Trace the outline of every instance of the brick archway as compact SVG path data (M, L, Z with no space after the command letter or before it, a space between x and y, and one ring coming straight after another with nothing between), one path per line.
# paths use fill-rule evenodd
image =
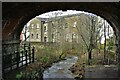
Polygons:
M8 47L12 49L13 46L14 48L17 44L19 47L20 40L19 42L20 37L19 36L25 24L30 20L36 16L41 14L44 13L51 11L62 10L74 10L90 12L98 15L106 19L111 25L112 26L117 39L117 45L116 43L117 48L117 52L119 56L118 59L119 66L120 64L120 3L77 3L69 3L65 2L61 3L53 2L55 3L50 3L46 2L48 3L3 3L3 13L2 20L3 18L2 27L2 32L3 48L2 47L3 52L1 53L9 53L11 51L12 53L12 50L6 50ZM6 44L6 43L10 45L9 46L5 46L4 48L4 44ZM16 44L15 46L9 44L13 43Z

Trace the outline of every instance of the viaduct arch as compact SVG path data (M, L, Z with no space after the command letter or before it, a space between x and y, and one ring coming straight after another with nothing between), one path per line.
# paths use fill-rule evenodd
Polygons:
M104 3L87 3L81 2L83 3L77 2L51 2L53 3L47 2L40 2L30 3L32 2L26 3L27 2L23 3L24 2L19 3L15 2L10 2L12 3L3 3L2 6L3 6L2 9L3 10L2 15L2 46L3 54L6 53L13 52L13 49L11 48L18 46L19 48L20 38L19 36L25 24L30 20L36 16L50 11L63 10L63 11L70 10L74 10L90 12L98 15L102 17L108 21L111 25L113 28L115 35L116 35L117 43L116 43L118 56L118 63L120 67L120 2ZM9 45L4 45L7 44ZM13 44L15 45L12 45Z

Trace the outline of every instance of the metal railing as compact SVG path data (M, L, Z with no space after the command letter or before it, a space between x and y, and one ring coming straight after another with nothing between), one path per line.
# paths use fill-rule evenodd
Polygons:
M2 68L3 72L2 70L3 74L11 71L22 67L24 66L28 66L27 65L34 62L34 47L32 48L29 46L25 47L24 45L24 48L19 51L15 51L14 53L9 54L5 54L4 56L4 53L2 58L4 59L2 59L3 63L3 70Z

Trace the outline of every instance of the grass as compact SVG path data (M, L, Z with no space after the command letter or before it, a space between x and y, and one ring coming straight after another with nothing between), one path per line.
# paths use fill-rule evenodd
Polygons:
M72 49L68 51L69 55L72 54L70 55L75 55L79 57L78 62L77 60L77 64L76 62L70 69L72 73L73 71L73 74L76 76L74 77L79 79L84 77L84 69L87 67L91 67L96 66L103 65L104 60L103 59L104 55L104 51L102 50L101 49L99 54L98 51L99 50L93 49L92 55L92 59L90 60L89 61L90 61L90 65L88 65L88 55L87 52L83 51L83 52L78 49ZM109 63L109 65L114 64L115 56L115 51L111 50L105 54L108 54L108 58L110 59L111 63ZM106 64L108 64L107 62Z
M55 47L51 46L41 46L43 47L39 46L35 46L35 63L29 65L29 67L28 65L24 71L18 72L18 74L16 74L16 79L20 80L27 79L27 80L34 79L42 79L42 74L44 70L52 65L52 63L54 63L60 60L64 59L65 55L63 51L59 48L62 48L59 46L57 47L53 46Z
M67 56L73 55L78 56L78 60L76 64L71 67L72 68L76 69L75 70L74 74L78 76L75 77L79 77L82 78L83 76L82 77L80 76L84 74L84 68L90 66L89 64L88 66L88 58L87 60L88 55L85 49L82 48L78 45L74 46L74 47L73 49L71 44L64 44L60 45L56 44L44 45L34 44L35 46L35 63L32 64L27 67L23 72L19 72L16 76L16 78L20 79L22 77L37 78L42 77L42 73L44 70L52 65L52 63L54 63L60 60L65 58ZM92 56L92 60L90 60L91 65L98 65L102 64L104 54L103 53L103 49L102 51L101 49L99 54L98 51L99 50L93 49ZM115 52L112 50L110 51L109 52L109 56L108 56L111 61L113 61L115 56ZM80 73L79 71L80 69ZM75 67L76 66L78 67Z

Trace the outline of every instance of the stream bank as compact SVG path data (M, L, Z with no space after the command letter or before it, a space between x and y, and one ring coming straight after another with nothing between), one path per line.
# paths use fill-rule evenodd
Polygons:
M70 70L69 70L71 66L75 64L77 62L78 58L77 56L69 56L71 57L66 57L65 60L60 61L56 63L53 63L53 64L50 68L46 69L43 73L43 80L47 80L51 79L49 80L57 78L62 79L64 78L69 79L67 78L74 80L75 80L74 77L74 76Z

